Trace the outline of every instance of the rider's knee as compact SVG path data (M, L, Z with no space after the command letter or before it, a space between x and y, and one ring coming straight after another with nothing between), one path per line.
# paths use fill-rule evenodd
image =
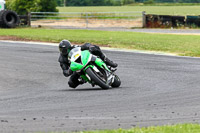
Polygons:
M74 83L74 82L70 80L68 83L69 87L74 88L76 88L79 84L78 83Z

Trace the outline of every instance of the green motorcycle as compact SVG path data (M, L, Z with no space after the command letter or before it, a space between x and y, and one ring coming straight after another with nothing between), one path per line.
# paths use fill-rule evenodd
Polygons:
M79 47L75 47L77 48L72 49L68 55L69 61L71 62L70 67L71 70L78 73L80 75L80 79L79 80L90 83L93 87L96 85L100 86L103 89L108 89L111 87L118 87L122 84L121 83L120 79L115 73L116 70L113 70L109 67L98 57L90 53L89 50L87 50L81 51L81 48Z

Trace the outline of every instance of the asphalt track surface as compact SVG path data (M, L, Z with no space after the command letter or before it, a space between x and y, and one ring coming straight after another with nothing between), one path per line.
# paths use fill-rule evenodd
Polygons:
M120 88L106 90L102 90L98 87L92 88L88 83L75 89L69 88L67 83L68 79L64 77L57 61L59 55L57 47L53 46L48 46L20 43L17 44L13 43L0 42L0 132L3 133L31 132L68 131L93 130L100 129L108 129L129 128L137 126L141 127L146 126L161 125L181 123L200 123L200 58L194 58L170 56L146 54L130 52L108 51L104 51L110 58L119 64L117 72L123 82Z

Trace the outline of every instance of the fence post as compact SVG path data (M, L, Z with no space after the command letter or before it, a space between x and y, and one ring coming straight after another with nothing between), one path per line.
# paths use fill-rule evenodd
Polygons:
M86 11L86 28L88 28L88 13Z
M27 22L28 21L27 23L29 27L30 25L31 27L31 12L29 12L28 15L27 19L28 18Z
M142 20L143 18L142 23L143 21L142 27L145 28L146 26L146 12L144 10L142 13Z
M68 1L64 0L64 7L66 7L67 3L67 2Z

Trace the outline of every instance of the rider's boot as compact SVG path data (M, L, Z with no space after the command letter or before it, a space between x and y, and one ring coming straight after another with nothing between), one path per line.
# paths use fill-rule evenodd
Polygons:
M87 82L83 79L81 78L78 80L80 85L81 84L83 84Z
M104 62L107 63L105 64L114 68L115 68L119 65L116 63L115 63L106 57L104 58Z

